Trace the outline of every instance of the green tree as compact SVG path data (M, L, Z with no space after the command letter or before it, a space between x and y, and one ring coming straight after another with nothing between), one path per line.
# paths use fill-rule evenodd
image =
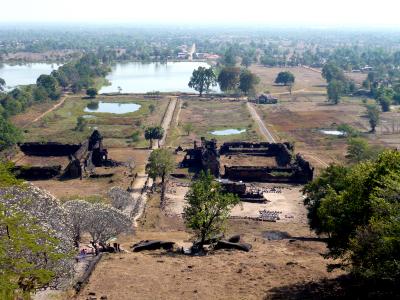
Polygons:
M400 283L400 265L396 262L400 261L400 225L399 221L400 215L400 152L393 150L389 150L380 154L377 160L362 162L343 172L333 172L332 167L324 171L319 178L308 184L304 189L307 195L305 203L309 211L310 222L319 234L327 234L329 252L327 257L342 258L341 266L350 268L352 272L364 278L379 281L383 280L395 285Z
M325 64L322 70L322 77L325 78L328 83L332 81L333 80L342 81L346 81L346 79L343 70L339 68L336 64L332 63L327 63L329 64Z
M235 67L224 67L220 72L217 79L221 90L225 92L230 91L236 90L238 88L240 75L240 69Z
M22 140L22 135L19 129L17 128L11 123L6 119L0 116L0 151L5 149L14 145Z
M83 116L79 116L77 119L77 124L74 130L77 131L83 132L86 129L88 121L87 123L87 121Z
M214 180L213 176L209 172L205 173L202 171L196 181L192 183L192 185L185 197L187 205L184 209L184 218L187 227L193 230L196 238L199 243L199 247L202 248L206 240L224 231L224 226L232 208L240 202L239 198L235 195L229 194L223 192L220 184Z
M98 93L98 92L96 88L88 88L86 91L86 95L91 98L96 98L96 97Z
M334 103L332 104L337 104L340 102L341 96L343 92L343 85L341 81L335 80L331 80L333 81L330 81L327 87L328 101Z
M131 134L131 138L132 142L137 143L135 142L139 142L140 138L140 133L141 135L140 131L134 131L132 135Z
M330 165L315 179L311 182L305 185L303 189L303 193L307 195L304 201L308 211L308 218L309 224L311 229L315 230L318 235L326 231L323 225L323 221L320 217L318 213L321 203L327 196L331 191L338 192L344 189L346 185L345 179L349 171L349 168L339 165Z
M34 217L25 210L23 206L33 200L27 200L17 194L16 204L12 204L13 192L17 189L21 189L24 195L29 195L29 190L20 180L16 179L12 172L13 165L9 163L0 162L0 187L2 192L0 198L0 296L3 299L30 298L30 293L40 288L46 287L56 276L55 272L64 259L70 258L67 254L60 252L60 240L56 238L53 230Z
M359 138L350 138L348 141L347 157L351 163L357 163L367 159L371 158L370 153L371 153L370 148L367 141L365 139Z
M376 127L379 123L380 117L380 112L379 108L375 105L368 105L367 108L367 114L368 118L371 128L371 132L374 133L375 133L376 129Z
M38 102L42 102L46 100L48 96L46 90L42 87L35 87L33 90L33 95L32 93L33 99L34 101Z
M191 123L187 123L183 125L183 128L187 134L189 136L193 129L193 124Z
M251 65L253 61L253 57L249 56L250 55L246 55L242 57L241 65L247 68L251 66L249 65Z
M43 88L46 92L49 98L50 98L54 100L58 99L60 95L60 92L57 80L52 76L50 75L40 75L38 79L37 80L36 84L38 88Z
M223 61L222 61L224 65L230 67L234 67L236 64L236 56L235 51L232 46L225 51L223 58Z
M56 252L59 245L59 241L49 235L47 231L38 224L35 219L21 212L15 211L10 207L6 207L0 202L0 291L4 297L9 296L11 300L18 295L29 297L30 293L40 288L45 287L51 282L54 276L53 271L47 267L54 262L64 258Z
M250 71L246 69L240 73L239 84L239 88L243 93L247 95L255 90L255 87L260 81L259 77Z
M2 78L0 78L0 92L4 91L6 86L6 83L4 79Z
M162 198L164 198L165 190L165 184L167 176L174 170L175 164L174 159L171 153L166 149L155 149L150 155L146 169L147 174L155 181L157 178L161 178L162 192Z
M295 77L292 73L288 71L283 71L285 72L280 72L277 76L275 80L275 83L278 84L282 84L286 86L291 85L293 85L295 81Z
M207 93L209 92L211 86L216 86L217 83L215 74L212 68L207 68L199 66L198 69L193 71L191 78L188 84L189 87L194 89L199 92L199 94L200 98L202 96L204 91Z
M388 112L390 111L390 107L392 103L392 99L390 97L386 96L383 96L378 98L378 102L381 107L382 112Z
M154 104L150 104L149 106L149 110L150 114L153 114L156 108Z
M146 128L145 133L145 139L150 141L150 148L154 147L153 146L153 141L154 139L158 140L158 142L163 138L164 134L164 130L161 126L157 126L155 127L150 127Z

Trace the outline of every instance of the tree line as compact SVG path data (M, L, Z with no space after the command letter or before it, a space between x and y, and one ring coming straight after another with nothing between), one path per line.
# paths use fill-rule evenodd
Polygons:
M355 277L380 288L387 286L391 292L400 282L400 267L398 263L400 256L399 248L400 244L400 183L400 153L395 150L388 150L381 153L376 159L364 160L351 166L332 165L325 169L319 177L305 186L303 190L306 196L305 203L307 208L310 227L319 234L327 238L328 252L325 257L339 259L339 263L328 266L332 268L343 268L350 271Z
M39 76L35 84L17 87L9 91L5 92L6 82L0 78L0 126L3 130L0 133L0 151L12 145L21 140L21 134L18 129L9 122L8 118L24 111L29 107L36 103L40 103L58 100L65 91L79 92L84 89L90 89L94 85L97 78L103 78L110 70L108 65L103 63L95 54L90 53L81 57L79 60L65 64L48 75L44 74Z
M200 67L193 71L192 75L188 84L188 86L198 91L200 98L204 93L209 93L212 87L214 87L218 84L221 90L226 93L242 93L246 95L253 94L255 93L255 89L260 80L256 74L245 68L233 67L224 67L218 70L218 74L211 66L210 68Z

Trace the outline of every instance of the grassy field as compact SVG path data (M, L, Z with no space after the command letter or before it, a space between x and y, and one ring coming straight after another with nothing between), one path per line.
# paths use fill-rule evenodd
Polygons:
M279 105L258 105L257 108L264 121L274 134L282 141L290 141L295 143L296 149L307 157L318 167L325 167L313 159L315 155L326 163L334 162L341 163L346 161L345 157L347 153L347 139L343 137L323 134L320 130L327 129L336 130L338 125L343 124L347 124L358 130L363 137L369 140L371 144L389 147L399 147L400 123L398 120L400 113L395 111L381 114L381 123L377 128L377 134L369 134L370 128L366 114L366 108L361 98L344 97L339 105L333 105L328 103L325 96L308 93L300 93L293 96L286 95L281 97ZM370 99L368 103L374 103L374 100Z
M78 96L74 96L68 98L62 106L56 110L50 113L40 120L26 128L25 140L30 141L55 141L67 143L76 143L81 141L87 137L93 129L98 128L103 135L106 147L123 147L129 145L137 147L143 147L148 145L143 136L144 128L151 125L159 125L164 114L168 101L149 99L133 96L119 96L105 97L99 96L96 100L83 99ZM84 111L87 105L94 101L112 102L123 103L135 103L141 105L141 108L136 112L118 115L107 113L89 113ZM83 131L76 131L77 118L84 115L88 124ZM141 132L139 142L132 142L132 134L137 131ZM149 109L149 105L154 105L156 109L151 113Z
M199 140L202 137L206 137L207 139L216 138L219 143L230 141L238 141L242 140L255 141L259 140L259 136L257 132L257 127L251 118L246 106L246 103L241 101L220 99L212 100L203 100L191 99L189 100L181 99L182 105L182 109L174 115L174 125L168 138L168 144L171 146L185 145L186 146L191 145L195 139ZM221 136L216 136L211 134L212 131L225 129L245 129L246 131L240 134ZM191 122L193 129L189 135L185 132L184 125ZM179 114L179 120L176 119Z
M304 90L304 91L321 92L326 92L326 81L322 77L320 73L307 69L300 67L276 68L271 68L258 65L254 65L250 67L251 71L258 75L260 79L260 83L257 88L257 92L262 93L270 92L271 93L288 93L288 88L280 85L276 85L274 82L279 72L285 71L289 71L294 74L295 78L295 83L293 87L293 91Z

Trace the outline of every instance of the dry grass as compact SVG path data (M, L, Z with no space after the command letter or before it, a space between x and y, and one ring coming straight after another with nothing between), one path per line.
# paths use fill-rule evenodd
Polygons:
M254 141L259 139L254 122L251 118L246 106L245 102L235 100L217 99L213 100L183 99L183 106L179 116L179 126L173 129L168 141L171 146L183 145L184 146L191 146L195 139L199 140L202 137L206 137L207 139L216 138L218 142L247 140ZM209 132L216 130L231 129L246 129L245 133L233 135L221 136L214 136ZM193 123L193 130L189 136L184 130L183 126L188 123ZM185 109L185 103L187 106Z
M287 232L296 237L308 237L309 233L305 225L294 224L288 225L235 220L230 222L230 233L241 233L243 240L252 244L253 248L249 253L233 251L220 251L204 257L192 257L158 251L138 253L127 253L108 256L100 262L90 280L88 285L77 299L85 299L90 292L95 292L98 297L105 295L110 299L180 299L184 298L197 299L259 299L275 295L275 289L330 278L335 278L340 272L329 273L325 270L327 262L319 255L325 251L325 244L321 242L295 239L291 240L267 241L262 236L262 232L269 230L279 230ZM124 240L123 246L127 248L135 241L146 239L159 239L175 241L179 245L187 245L190 236L182 231L169 231L159 232L138 230L136 238Z
M365 113L365 109L360 100L344 101L338 105L334 105L328 104L323 96L308 95L302 96L286 97L277 105L258 105L257 108L266 123L281 141L290 141L295 143L296 150L306 155L317 156L325 162L341 162L345 161L347 142L345 138L326 135L320 132L321 129L334 129L341 124L347 124L364 133L368 132L368 120L364 117ZM315 166L319 168L324 166L315 161L311 161Z
M111 178L98 178L94 179L90 178L76 179L63 181L57 180L42 180L33 182L36 186L45 189L63 201L74 199L85 199L96 198L101 200L107 198L107 193L110 188L117 185L126 189L130 185L131 177L128 177L129 171L127 167L122 166L115 168L96 168L96 174L114 173ZM109 151L109 157L120 162L127 162L132 159L136 164L134 172L140 172L145 168L144 163L149 154L148 150L138 150L130 148L111 148Z
M20 128L22 128L28 125L34 120L42 114L50 109L59 102L49 102L51 101L44 103L36 104L32 106L24 113L11 117L11 120L13 124Z
M293 91L300 90L325 92L326 81L322 77L320 73L307 69L300 67L276 68L265 67L260 65L253 65L249 69L260 77L260 83L258 86L257 91L261 93L267 92L274 93L287 93L288 91L287 87L276 85L274 82L279 72L285 71L289 71L293 73L295 77L295 83L293 87Z
M50 113L37 122L27 127L27 131L24 138L29 141L55 141L71 143L79 142L86 138L94 128L98 128L104 137L105 147L122 147L133 144L140 147L148 145L143 136L144 128L151 125L159 125L166 109L168 101L151 99L146 99L140 96L100 96L94 101L99 101L125 103L136 103L142 106L137 112L122 115L118 115L103 113L85 113L84 109L92 100L83 99L79 96L75 96L69 97L61 107ZM76 126L78 116L91 115L92 117L87 119L88 125L86 129L82 132L74 130ZM131 136L135 131L139 131L141 135L140 141L135 143L131 142ZM157 109L150 114L149 107L152 103ZM32 113L29 109L26 115L28 116Z

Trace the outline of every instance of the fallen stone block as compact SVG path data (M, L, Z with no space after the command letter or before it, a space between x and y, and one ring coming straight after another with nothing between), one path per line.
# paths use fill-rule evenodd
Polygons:
M240 235L235 235L231 237L228 239L228 242L235 243L239 243L241 238Z
M156 241L145 240L147 241L142 241L136 244L135 244L131 247L133 252L138 252L148 250L156 250L160 249L171 250L173 247L175 243L174 242L164 241L154 240Z
M227 249L232 249L239 250L243 251L248 252L251 250L252 246L251 244L243 243L235 243L227 241L220 241L215 245L214 250Z

